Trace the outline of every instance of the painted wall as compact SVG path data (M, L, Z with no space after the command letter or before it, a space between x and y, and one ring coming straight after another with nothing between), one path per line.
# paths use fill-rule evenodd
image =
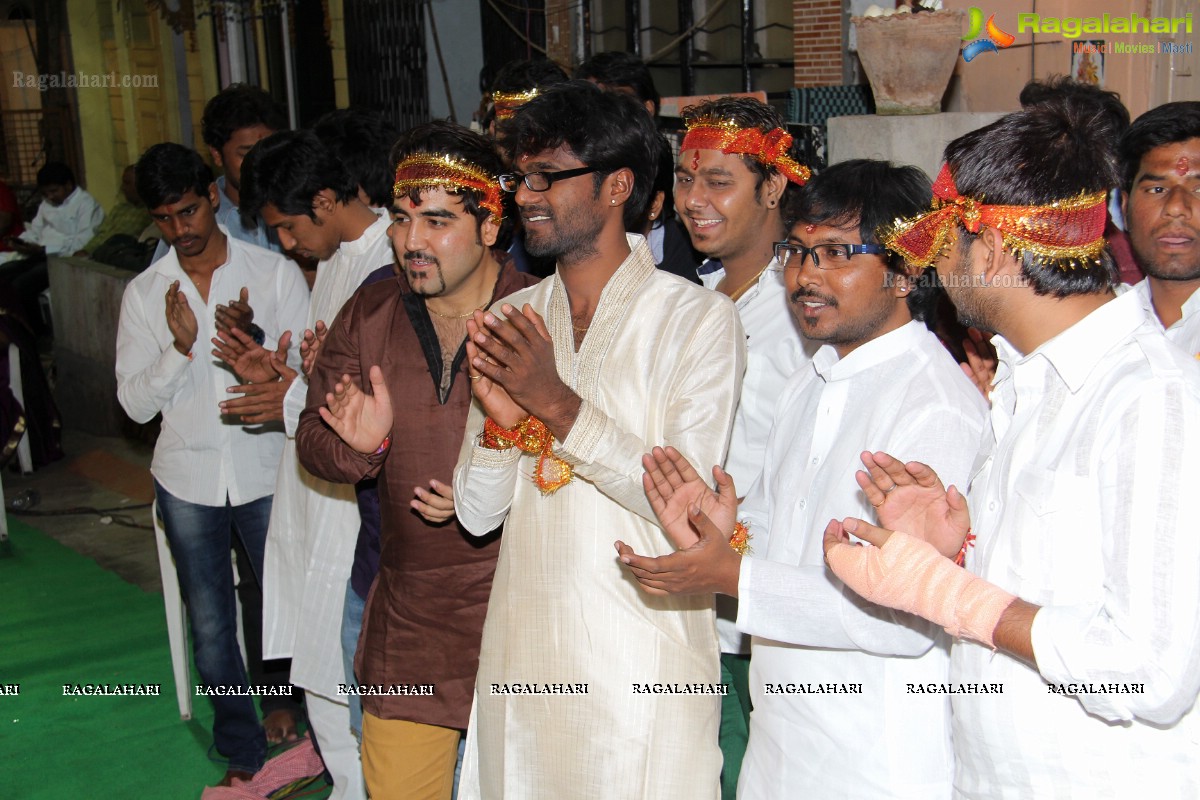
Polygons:
M468 125L480 102L479 73L483 66L482 32L478 0L433 0L426 8L426 14L431 8L440 41L456 117L459 124ZM431 118L449 118L450 109L428 18L426 22L426 36L428 91Z

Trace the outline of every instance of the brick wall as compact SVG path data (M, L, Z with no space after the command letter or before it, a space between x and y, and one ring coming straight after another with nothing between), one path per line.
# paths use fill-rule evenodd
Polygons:
M843 5L842 0L792 0L794 32L793 43L794 65L794 85L798 87L841 85L843 81L843 61L844 55L842 43Z

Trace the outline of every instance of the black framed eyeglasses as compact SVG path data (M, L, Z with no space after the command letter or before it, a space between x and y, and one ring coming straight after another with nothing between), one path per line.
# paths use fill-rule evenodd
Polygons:
M881 255L887 252L885 247L873 244L855 244L837 243L819 244L810 248L791 242L776 242L774 246L774 255L779 265L785 269L802 269L805 258L810 255L816 268L823 270L836 270L850 265L853 256L859 254L872 254Z
M524 174L516 173L498 175L498 180L502 189L507 192L512 193L517 191L522 181L529 190L536 192L546 192L554 182L574 177L597 172L599 168L593 167L582 167L578 168L549 172L541 171Z

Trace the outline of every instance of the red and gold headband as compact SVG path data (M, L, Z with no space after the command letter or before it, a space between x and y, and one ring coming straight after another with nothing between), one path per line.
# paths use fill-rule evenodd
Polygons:
M765 132L755 127L742 128L732 121L703 117L689 124L681 145L681 152L694 149L712 149L728 154L747 155L765 165L774 167L790 181L803 186L811 176L811 170L790 157L788 153L794 138L781 127Z
M537 97L540 91L535 88L526 91L509 93L495 92L492 97L496 121L500 122L511 118L517 109Z
M395 196L400 196L413 189L426 189L439 186L448 192L455 193L470 190L480 193L479 205L491 212L494 219L497 223L504 217L499 180L476 166L446 154L415 153L408 156L397 165L393 192Z
M1098 261L1105 244L1103 233L1106 222L1106 192L1084 193L1072 198L1037 206L987 205L959 194L948 165L943 166L933 186L933 209L925 214L895 222L877 234L884 246L897 253L913 266L928 267L935 262L948 244L955 225L959 223L973 234L985 227L993 227L1002 234L1005 246L1015 254L1027 252L1034 254L1039 263L1059 262L1059 266L1073 268Z

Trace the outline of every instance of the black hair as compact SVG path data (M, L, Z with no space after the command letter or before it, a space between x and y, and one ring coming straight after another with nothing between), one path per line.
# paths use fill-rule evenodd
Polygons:
M610 51L594 55L576 68L573 77L592 81L606 88L627 88L632 90L637 98L643 103L650 102L653 107L653 115L658 116L661 99L647 65L636 55L620 51Z
M330 150L337 154L350 176L367 195L372 205L382 207L390 206L392 198L393 175L389 158L390 149L400 134L397 127L377 111L349 108L328 112L314 124L312 130Z
M1077 102L1092 103L1109 118L1105 129L1111 132L1116 139L1120 138L1130 125L1130 115L1117 92L1104 90L1093 84L1080 82L1065 76L1053 76L1041 81L1037 80L1031 81L1024 86L1019 96L1020 105L1025 108L1063 96L1068 97Z
M178 202L190 190L203 199L209 197L209 189L214 180L212 170L196 151L179 144L168 142L154 145L145 151L135 166L137 192L149 210Z
M501 140L515 162L518 157L566 146L581 162L597 169L593 183L597 198L604 178L621 168L631 169L634 180L631 194L623 210L623 222L627 230L634 226L651 198L660 154L659 136L649 115L630 95L603 91L589 81L571 81L551 87L517 110L513 117L501 124Z
M315 221L318 215L313 209L313 199L321 189L330 189L341 204L358 195L358 182L351 178L340 158L311 131L281 131L272 134L255 145L242 163L242 187L238 211L244 223L254 224L267 202L288 216L305 215Z
M960 194L982 203L1002 205L1045 205L1087 193L1108 191L1119 183L1111 114L1093 100L1060 93L956 139L945 148L945 158ZM1101 291L1113 285L1116 273L1112 259L1106 248L1098 264L1077 259L1043 259L1027 250L1021 256L1021 272L1039 295L1052 295L1058 298ZM976 239L960 223L958 241L963 251Z
M491 93L517 93L565 82L569 79L566 73L556 62L540 57L509 62L498 71L491 85Z
M785 208L785 217L789 228L798 222L842 228L857 222L863 244L880 244L879 231L897 219L915 216L929 210L932 199L931 181L922 170L914 166L896 166L881 160L853 159L829 166L798 190ZM911 280L907 303L913 319L932 321L939 297L944 291L931 276L923 274ZM902 257L890 250L885 257L890 281L910 273Z
M756 128L765 133L775 129L786 127L784 120L774 108L756 99L747 97L721 97L684 108L680 116L685 125L690 125L698 120L709 117L716 119L730 121L742 128ZM756 198L766 178L779 172L775 167L766 165L751 156L743 155L742 160L756 176ZM794 141L788 155L802 163L797 145ZM788 187L796 186L789 181ZM789 187L788 193L795 191Z
M494 178L503 172L503 165L490 140L484 136L454 123L443 120L434 120L413 127L403 133L393 146L390 159L393 168L410 155L424 153L450 156L478 168ZM480 205L482 194L474 190L465 189L457 194L462 198L463 208L477 220L477 231L493 212ZM507 247L512 225L512 214L505 213L495 247ZM415 206L421 204L421 189L414 188L409 190L408 197Z
M1182 101L1163 104L1139 116L1125 133L1119 144L1119 153L1122 169L1124 190L1130 193L1144 156L1152 150L1161 146L1184 142L1194 138L1200 138L1200 101Z
M658 134L659 143L657 168L655 179L641 213L628 230L632 232L640 232L645 228L655 196L660 192L665 195L658 221L664 223L674 218L674 200L673 196L674 174L674 154L670 143L663 134Z
M36 186L41 187L55 185L76 184L75 175L69 166L61 162L47 162L38 172L36 176Z
M205 106L201 123L202 138L206 145L220 151L236 131L261 124L274 132L288 129L288 118L283 108L262 89L236 82L227 87L209 100Z

